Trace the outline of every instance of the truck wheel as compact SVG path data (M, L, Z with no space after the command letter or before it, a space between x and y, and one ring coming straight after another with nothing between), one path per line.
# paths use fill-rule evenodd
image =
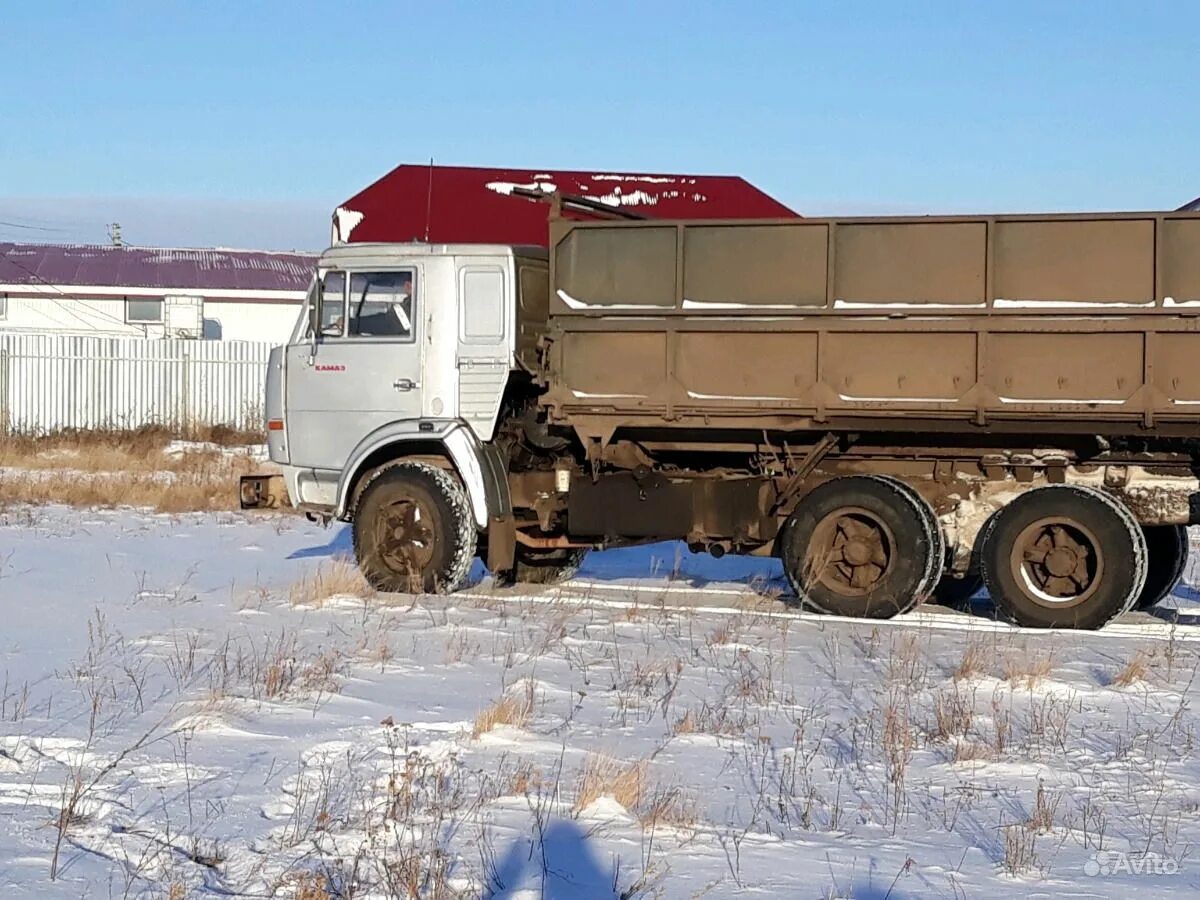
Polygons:
M940 521L931 505L909 484L895 477L883 475L872 477L894 485L900 490L905 492L917 505L925 520L925 528L931 540L930 568L925 582L918 592L918 604L931 599L948 561L948 547Z
M410 461L392 465L373 476L361 494L352 525L354 549L359 566L366 580L378 590L392 592L450 593L461 587L469 571L475 553L477 534L465 491L448 472L426 463Z
M1101 491L1080 485L1052 485L1032 489L1019 495L992 517L981 535L980 571L998 612L1006 619L1024 627L1097 629L1129 608L1144 588L1147 570L1147 545L1142 530L1125 507Z
M931 526L932 512L908 487L889 478L851 475L821 484L802 499L785 524L780 540L784 570L802 605L825 613L868 618L887 618L911 609L929 592L942 566L938 548L942 546Z
M1143 527L1148 549L1148 571L1146 583L1133 608L1143 610L1154 607L1171 593L1181 578L1187 562L1190 546L1186 527L1181 525Z
M518 583L540 585L548 585L559 584L572 578L578 571L587 553L586 549L569 548L547 551L534 551L523 549L518 549L513 570L496 579L501 583L507 585Z

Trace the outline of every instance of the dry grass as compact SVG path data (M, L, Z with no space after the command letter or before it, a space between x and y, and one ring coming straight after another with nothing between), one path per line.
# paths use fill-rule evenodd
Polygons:
M1004 826L1004 847L1005 851L1004 866L1007 873L1012 876L1017 876L1031 872L1038 866L1035 833L1023 825Z
M511 796L526 796L532 791L538 791L545 786L545 780L541 769L530 763L523 763L509 777L502 793Z
M965 697L956 685L951 689L939 692L933 697L934 727L932 731L935 740L948 741L957 736L965 736L970 730L973 722L974 708L973 698Z
M952 761L957 763L962 762L972 762L991 758L991 750L982 744L964 738L957 741L954 745Z
M155 428L145 428L129 432L63 432L43 437L7 436L0 442L0 467L9 469L0 480L0 506L20 504L61 504L84 507L140 506L164 513L238 509L238 476L271 468L238 449L262 443L262 436L225 429L206 429L182 435ZM196 441L196 446L168 453L172 440Z
M354 562L343 559L334 559L328 562L323 562L313 571L291 585L288 592L288 600L293 606L321 607L326 600L338 596L349 596L366 599L375 596L376 592L365 580Z
M1140 648L1135 654L1115 676L1110 683L1110 686L1121 688L1128 687L1147 680L1150 670L1153 653Z
M672 729L672 733L676 735L697 733L698 729L697 722L689 708L682 717L675 722Z
M707 640L709 646L715 646L731 644L737 642L737 635L735 630L728 621L724 621L709 633Z
M654 829L663 826L693 830L700 819L700 806L695 798L678 788L656 791L647 799L638 817L643 826Z
M522 692L511 691L478 713L473 724L472 737L476 739L501 725L523 728L527 723L533 711L535 700L534 683L530 680L526 680Z
M1034 810L1026 823L1026 828L1039 833L1048 833L1053 829L1055 815L1060 801L1059 797L1050 795L1039 781L1036 797Z
M995 654L992 648L982 642L974 641L965 648L961 659L952 676L955 681L969 680L987 674L991 669Z
M572 810L577 814L602 797L610 797L627 810L636 810L641 804L646 786L646 761L627 763L597 754L590 754L586 759L576 784L576 799Z
M1005 680L1014 683L1024 682L1026 688L1033 688L1043 679L1050 674L1054 666L1054 658L1051 652L1040 654L1024 651L1008 655L1004 660L1002 669Z

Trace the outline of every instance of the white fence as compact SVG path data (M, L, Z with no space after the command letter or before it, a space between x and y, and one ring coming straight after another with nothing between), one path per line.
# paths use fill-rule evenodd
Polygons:
M162 425L176 429L221 425L257 430L263 427L263 400L270 343L259 342L124 338L0 333L0 431L35 434L67 429L130 429L145 425Z

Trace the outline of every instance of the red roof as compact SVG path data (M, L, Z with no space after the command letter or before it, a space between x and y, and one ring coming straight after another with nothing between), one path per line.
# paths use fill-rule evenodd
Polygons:
M334 215L334 241L368 242L495 243L546 246L548 206L510 194L513 187L582 196L650 218L714 219L792 217L797 214L740 177L630 173L401 165L342 204Z
M0 284L36 284L154 288L244 290L304 291L312 277L317 257L300 253L234 250L157 248L99 245L26 244L0 242Z

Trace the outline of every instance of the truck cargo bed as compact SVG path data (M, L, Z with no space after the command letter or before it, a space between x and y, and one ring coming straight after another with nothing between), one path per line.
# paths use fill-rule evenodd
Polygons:
M1109 432L1200 433L1200 214L1196 213L1121 213L1113 214L713 222L583 222L553 221L547 402L559 421L591 421L599 428L671 423L800 428L868 423L880 430L913 428L916 422L963 430L1014 422L1039 432L1097 427Z

